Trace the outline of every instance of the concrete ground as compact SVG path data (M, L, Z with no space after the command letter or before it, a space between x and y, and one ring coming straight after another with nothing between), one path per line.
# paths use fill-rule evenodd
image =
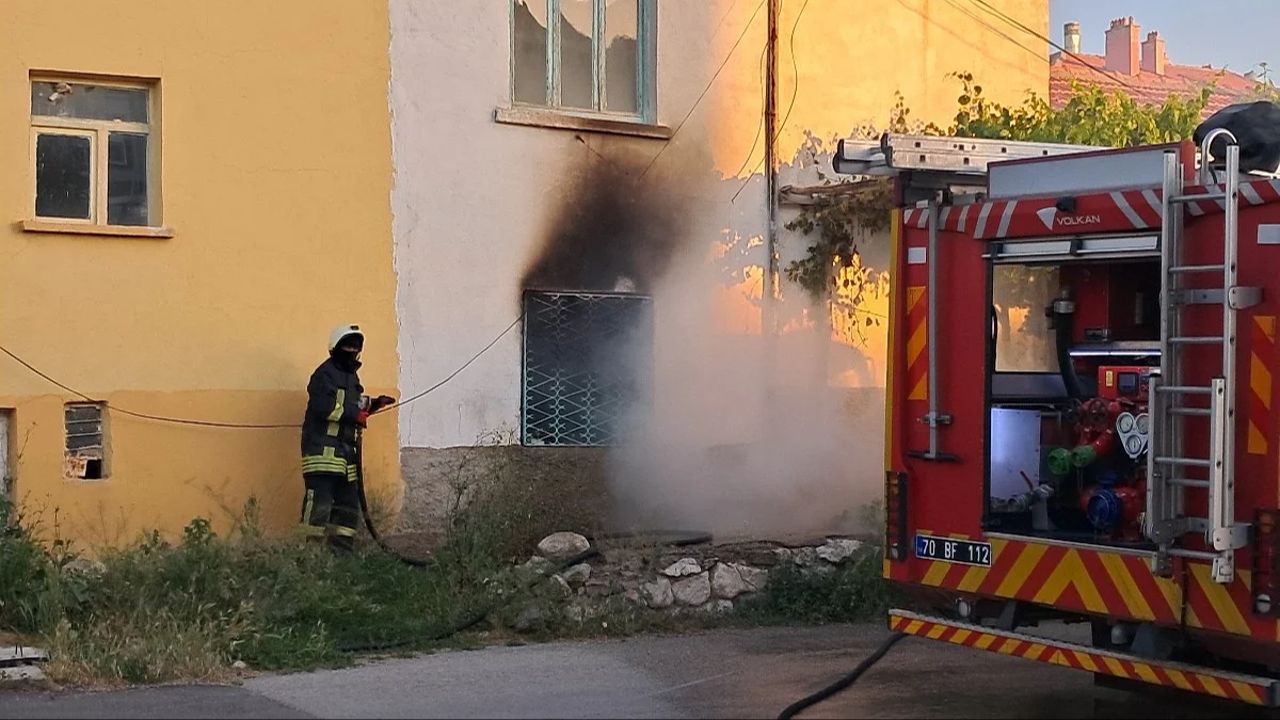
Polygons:
M191 717L246 718L358 717L665 718L771 718L794 700L820 688L851 669L887 636L880 626L831 626L716 631L693 635L491 648L372 662L351 669L253 678L240 687L163 687L104 693L0 693L0 718ZM1095 688L1088 674L909 637L848 691L804 713L801 717L936 718L1146 718L1241 718L1241 708L1179 696L1158 698Z

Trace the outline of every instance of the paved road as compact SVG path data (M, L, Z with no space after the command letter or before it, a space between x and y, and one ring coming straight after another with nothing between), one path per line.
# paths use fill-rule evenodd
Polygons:
M108 693L48 694L0 694L0 718L373 717L655 718L774 717L786 705L848 671L886 637L883 629L869 625L717 631L688 636L491 648L381 661L343 670L254 678L240 687L167 687ZM805 713L802 717L937 718L1127 718L1148 717L1185 718L1240 717L1238 709L1181 698L1156 699L1094 688L1088 674L917 639L906 639L849 691Z

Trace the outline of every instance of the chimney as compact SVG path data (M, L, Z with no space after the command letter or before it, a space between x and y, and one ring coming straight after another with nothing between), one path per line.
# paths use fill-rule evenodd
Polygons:
M1105 66L1106 70L1132 76L1138 74L1140 67L1140 26L1134 22L1134 17L1114 19L1106 32L1105 53Z
M1081 51L1081 46L1080 23L1075 21L1065 23L1063 34L1064 41L1063 46L1068 53L1079 54Z
M1167 58L1165 50L1165 41L1159 37L1158 32L1150 32L1142 45L1142 59L1141 64L1142 70L1163 76L1166 72Z

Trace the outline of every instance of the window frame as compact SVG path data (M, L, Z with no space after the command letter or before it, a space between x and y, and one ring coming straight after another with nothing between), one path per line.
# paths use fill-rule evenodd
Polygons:
M158 80L145 78L127 79L56 73L32 73L28 79L28 98L33 86L38 83L60 82L147 91L147 123L36 115L28 102L28 115L30 122L30 188L29 219L23 222L24 230L42 232L84 232L94 234L170 237L173 233L162 226L161 184L160 169ZM37 214L38 173L36 148L41 134L77 135L90 138L90 218L77 218L42 216ZM145 135L147 139L146 165L147 193L147 221L145 225L114 225L109 222L110 135L114 132Z
M608 0L592 0L592 50L593 68L592 109L561 106L560 8L561 0L527 0L531 2L545 2L547 9L546 55L544 65L547 100L543 105L516 101L516 0L507 0L510 43L509 84L508 93L512 108L579 117L601 119L648 125L656 124L656 51L657 9L655 0L637 0L637 49L636 112L612 112L604 108L607 97L607 76L604 53L601 46Z
M520 445L531 448L605 448L618 446L624 442L622 418L637 413L647 413L652 404L651 389L655 363L653 347L654 329L654 297L646 293L540 289L528 288L523 291L521 299L522 316L520 362ZM609 402L605 402L582 409L580 413L592 416L603 414L616 424L605 425L607 432L600 432L600 424L591 430L580 431L548 432L537 427L534 418L537 402L530 402L538 393L536 375L546 370L530 362L533 351L530 346L532 339L546 341L536 331L539 313L533 304L553 305L556 297L567 297L579 303L604 302L625 302L633 305L622 312L634 313L631 319L644 324L646 350L630 358L633 379L644 378L638 385L639 393L632 397L601 397L602 401L624 401L630 404L618 410L609 410ZM556 383L571 385L581 380L583 375L598 375L599 371L594 365L575 376L562 374L562 366L555 366ZM589 310L573 319L587 322L592 317ZM557 348L565 337L575 333L557 333ZM561 425L560 414L555 411L553 425ZM548 434L561 436L559 440L538 438ZM595 389L601 391L611 386L602 386Z
M85 482L98 482L110 479L109 437L108 406L106 402L73 401L64 403L63 410L64 461L65 475L69 479ZM72 411L90 409L97 410L98 444L75 448L70 448L72 436L71 427L72 423L94 422L89 420L70 420ZM88 463L96 460L99 464L99 475L91 478L87 472Z

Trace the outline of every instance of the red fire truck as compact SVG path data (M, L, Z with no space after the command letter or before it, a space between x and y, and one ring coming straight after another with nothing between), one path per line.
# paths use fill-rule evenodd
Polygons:
M887 533L884 574L910 595L914 610L894 610L889 624L899 632L1087 671L1104 683L1157 685L1272 707L1280 705L1280 424L1277 414L1277 317L1280 313L1280 178L1242 173L1236 139L1219 129L1203 142L1109 150L1072 146L919 136L887 136L874 143L846 141L837 152L836 171L860 175L893 174L898 204L893 220L893 287L885 499ZM1075 632L1046 632L1053 621L1076 623Z

